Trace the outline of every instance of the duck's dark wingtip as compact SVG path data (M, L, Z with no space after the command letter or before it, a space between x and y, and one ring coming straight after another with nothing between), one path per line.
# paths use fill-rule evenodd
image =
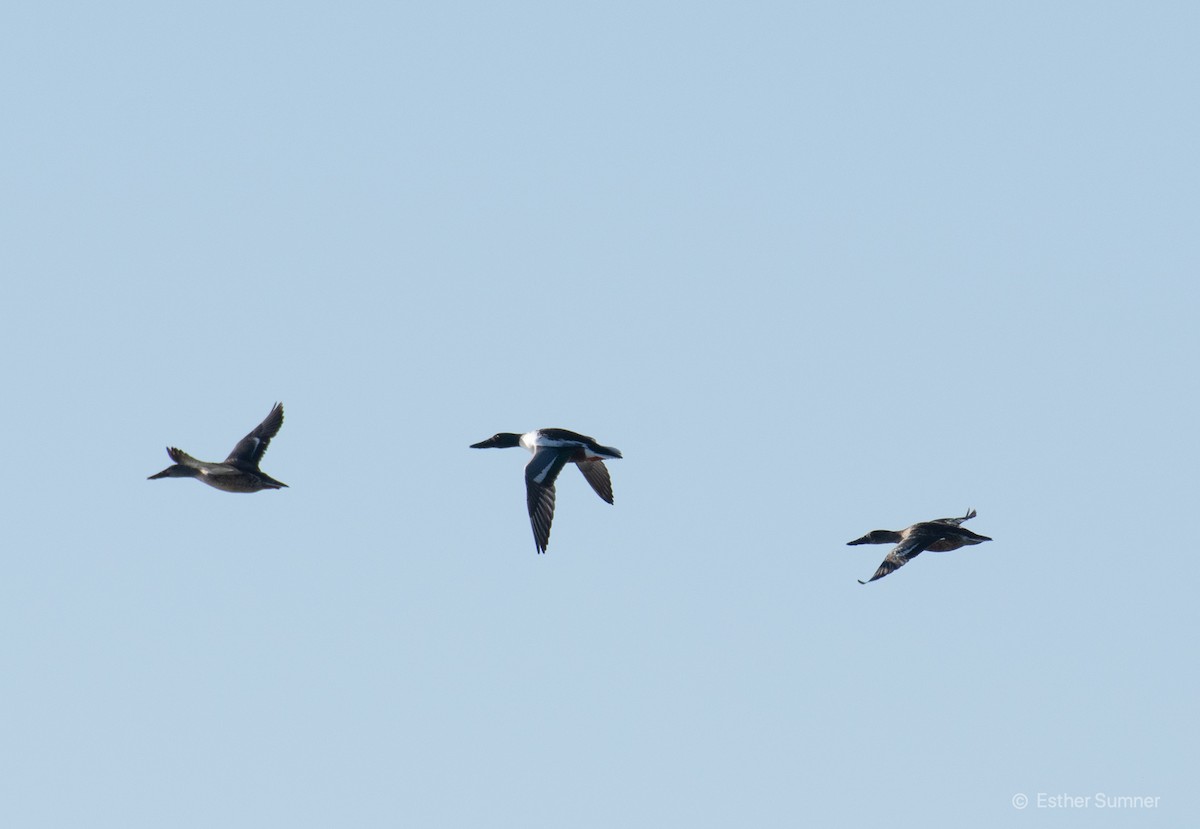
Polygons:
M864 585L868 583L867 581L859 580L857 580L860 585Z

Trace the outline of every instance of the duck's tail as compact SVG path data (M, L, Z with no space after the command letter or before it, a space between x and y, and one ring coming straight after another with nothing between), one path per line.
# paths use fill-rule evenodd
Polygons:
M610 458L620 459L623 457L621 451L613 447L603 446L596 443L596 450L597 454L605 455Z

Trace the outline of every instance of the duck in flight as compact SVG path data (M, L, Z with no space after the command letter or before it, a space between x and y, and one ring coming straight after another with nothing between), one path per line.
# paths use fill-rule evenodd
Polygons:
M944 518L915 524L901 531L874 530L859 538L848 542L849 546L865 544L879 544L890 543L896 545L887 555L869 581L858 580L861 585L884 577L925 551L941 552L955 550L965 546L979 544L993 539L975 533L961 526L963 522L978 515L974 509L969 509L964 516L956 518Z
M532 452L533 456L525 469L528 510L538 553L544 553L547 549L555 502L555 481L566 463L574 463L599 497L609 504L614 503L610 474L602 461L622 457L620 450L598 444L595 439L566 429L546 428L522 434L510 433L498 433L488 439L472 445L471 448L508 448L520 446Z
M282 403L277 403L263 421L237 444L225 461L218 463L199 461L175 447L167 447L167 454L176 463L147 479L154 479L176 477L191 477L220 490L228 492L255 492L266 489L278 489L288 486L270 477L259 469L260 462L271 440L279 430L284 419Z

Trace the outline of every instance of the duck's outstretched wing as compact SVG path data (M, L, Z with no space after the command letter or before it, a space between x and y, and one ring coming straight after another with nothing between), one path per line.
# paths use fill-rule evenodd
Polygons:
M167 453L174 463L184 465L195 465L199 462L197 460L181 450L175 447L167 447Z
M610 504L614 503L611 479L605 464L599 460L591 460L575 463L584 477L596 493L606 502Z
M265 419L238 443L224 462L240 466L246 466L253 469L257 468L271 440L278 433L283 421L283 408L281 403L277 403Z
M527 504L536 546L539 553L544 553L547 548L554 511L555 501L555 481L571 454L572 450L553 447L537 447L533 457L527 465L525 471L527 490Z
M859 584L867 584L883 577L900 568L925 550L939 538L935 535L927 534L920 534L909 538L899 544L890 551L871 578L866 581L859 580Z
M977 513L975 509L969 508L966 514L962 517L937 519L931 523L947 524L957 526L961 525L963 522L972 518L976 517Z

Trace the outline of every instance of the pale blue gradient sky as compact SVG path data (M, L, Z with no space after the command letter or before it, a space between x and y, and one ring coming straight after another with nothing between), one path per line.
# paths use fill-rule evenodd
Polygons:
M1184 825L1197 820L1195 543L1197 424L1200 10L1187 3L789 4L199 4L16 3L0 9L0 255L5 454L0 592L0 824L17 827L520 827L896 825L975 826ZM468 450L495 430L575 428L625 452L611 467L617 504L604 505L571 470L562 478L549 554L537 557L525 512L521 453ZM145 481L168 463L163 446L220 459L279 399L287 418L263 465L291 489L236 497L187 481ZM927 554L883 581L861 588L887 549L844 545L863 531L958 513L995 542L946 555ZM1154 812L1014 810L1013 794L1159 795Z

